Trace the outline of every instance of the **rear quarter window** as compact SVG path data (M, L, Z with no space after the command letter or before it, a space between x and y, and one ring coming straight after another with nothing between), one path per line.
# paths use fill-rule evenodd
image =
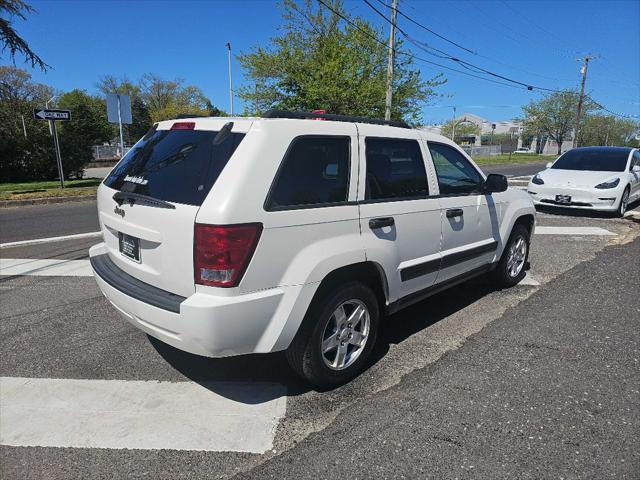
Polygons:
M299 136L292 141L280 165L264 207L267 211L328 206L340 204L346 201L348 196L350 160L350 136L317 136Z
M147 195L160 200L197 206L201 205L220 174L244 137L242 133L232 133L221 143L214 146L213 141L218 132L199 130L158 130L149 132L127 153L123 159L104 181L105 185L117 190L132 192Z

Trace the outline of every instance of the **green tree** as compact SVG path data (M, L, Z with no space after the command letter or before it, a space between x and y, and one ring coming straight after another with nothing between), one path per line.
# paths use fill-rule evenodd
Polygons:
M38 107L42 107L53 94L53 90L48 86L31 81L31 75L24 70L9 66L0 66L0 182L54 178L56 165L52 141L46 122L33 119L32 110Z
M11 61L15 63L15 58L16 54L20 54L24 56L26 61L30 63L32 67L38 67L45 72L49 66L35 53L31 49L25 40L18 35L11 22L8 18L12 16L25 20L28 13L36 13L32 7L22 0L0 0L0 41L3 53L8 50Z
M271 108L309 111L322 108L331 113L383 117L385 109L387 58L386 35L362 18L350 17L355 27L344 22L334 13L310 0L283 0L283 34L273 38L267 46L258 45L248 53L242 53L238 58L251 85L239 89L238 96L247 102L249 113L260 113ZM446 82L440 74L426 81L422 79L420 72L414 67L412 58L403 54L403 44L399 41L394 72L392 118L420 123L422 106L436 95L435 88ZM332 8L347 17L340 0L332 0Z
M557 154L561 154L563 141L570 139L575 126L575 119L579 96L575 91L565 90L544 95L540 100L532 101L522 108L524 116L522 120L526 132L533 132L537 136L548 136L557 143ZM588 98L583 105L583 118L587 117L590 111L594 110L595 106Z
M153 74L144 74L140 80L139 85L142 99L148 110L150 116L153 122L175 118L181 114L207 115L211 102L198 87L192 86L185 86L183 79L165 80L158 76Z
M481 127L475 123L458 118L454 120L450 120L442 125L441 134L449 138L452 136L454 123L455 123L455 139L459 140L463 137L471 135L480 135L481 131Z
M640 132L640 123L629 119L620 119L610 115L593 114L586 118L580 132L580 146L616 146L633 145L635 136Z
M110 140L112 133L112 127L107 121L105 100L99 97L90 96L83 90L76 89L59 96L58 107L71 110L72 114L72 120L67 122L59 122L59 139L65 177L72 177L81 178L85 164L91 161L93 157L91 146Z

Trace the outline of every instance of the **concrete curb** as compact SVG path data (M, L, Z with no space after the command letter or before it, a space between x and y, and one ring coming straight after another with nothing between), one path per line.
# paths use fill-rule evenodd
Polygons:
M6 200L0 201L0 208L9 208L23 206L66 203L88 201L95 200L97 195L85 195L83 196L53 197L47 198L42 198L19 200Z

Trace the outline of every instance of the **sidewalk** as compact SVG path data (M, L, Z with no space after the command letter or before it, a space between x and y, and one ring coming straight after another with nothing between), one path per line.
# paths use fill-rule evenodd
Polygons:
M307 438L294 448L244 474L241 478L306 478L315 480L326 478L479 478L595 478L638 479L640 475L640 304L638 299L640 238L633 243L607 248L594 259L570 270L467 341L460 349L452 352L428 368L414 372L391 389L343 411L328 428Z

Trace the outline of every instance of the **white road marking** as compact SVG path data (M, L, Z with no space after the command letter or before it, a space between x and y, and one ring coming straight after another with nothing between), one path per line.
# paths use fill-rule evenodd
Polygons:
M540 282L536 280L528 273L527 273L523 279L519 282L519 285L534 286L540 286Z
M78 276L82 277L93 276L89 260L69 260L47 259L24 259L0 258L0 275L11 276L21 275L36 276Z
M529 182L533 175L526 175L524 176L517 176L509 177L508 181L524 181Z
M616 236L617 234L599 227L568 227L546 226L537 226L535 229L535 234L542 235L576 235L599 236Z
M140 381L50 379L0 377L0 445L128 449L158 449L249 452L263 453L272 448L276 427L286 411L286 390L282 385L269 383L211 383Z
M0 244L0 248L5 248L19 246L25 246L38 244L43 243L58 242L68 240L80 239L89 238L98 238L103 234L99 231L97 232L93 232L69 235L55 237L51 237L27 240L4 243Z

